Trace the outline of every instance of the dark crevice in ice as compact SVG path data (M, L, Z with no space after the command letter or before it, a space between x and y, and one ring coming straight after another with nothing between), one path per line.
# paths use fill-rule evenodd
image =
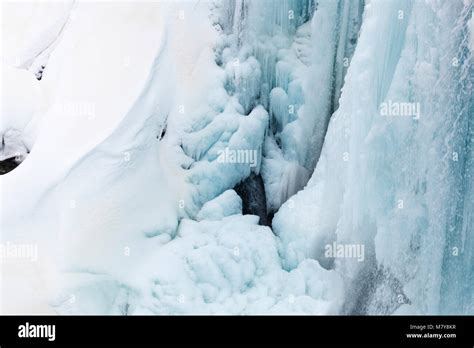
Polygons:
M253 173L242 182L237 185L234 189L239 196L241 197L242 201L243 210L243 214L249 214L259 216L260 219L259 222L260 225L269 226L271 221L268 219L266 207L266 198L262 176Z

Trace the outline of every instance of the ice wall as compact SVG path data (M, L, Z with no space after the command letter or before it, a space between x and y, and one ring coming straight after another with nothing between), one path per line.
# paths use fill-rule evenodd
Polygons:
M347 74L338 109L331 119L320 159L307 188L299 193L283 206L274 219L274 229L281 238L281 249L286 267L290 269L306 258L316 258L327 268L336 270L345 279L346 303L343 311L349 313L411 313L468 312L472 310L472 218L468 212L472 199L472 69L471 56L466 39L466 24L472 14L472 3L462 1L441 3L414 1L398 1L380 2L372 1L365 6L360 38ZM365 245L365 262L349 258L327 258L323 248L334 241L343 245ZM401 112L393 106L413 108ZM389 113L382 111L390 103L392 107Z

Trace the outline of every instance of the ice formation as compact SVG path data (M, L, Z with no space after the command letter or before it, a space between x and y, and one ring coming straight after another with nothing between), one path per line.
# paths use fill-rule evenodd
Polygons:
M187 313L423 314L474 313L473 174L473 5L472 1L374 0L198 0L194 1L106 2L2 3L2 97L0 167L23 161L17 168L0 177L0 243L38 246L38 261L1 258L0 312L144 314Z
M470 163L472 159L472 58L464 39L465 21L472 11L472 5L397 1L387 3L375 2L366 5L359 41L347 75L338 110L332 117L318 165L306 189L300 192L277 213L273 227L280 237L284 263L289 270L309 256L324 261L322 246L335 240L341 243L364 244L370 259L362 265L351 259L339 259L327 268L338 270L346 275L348 287L353 297L347 300L345 310L354 313L392 313L397 306L401 306L397 313L472 313L473 298L472 227L472 177ZM422 114L382 116L379 107L389 101L418 103Z

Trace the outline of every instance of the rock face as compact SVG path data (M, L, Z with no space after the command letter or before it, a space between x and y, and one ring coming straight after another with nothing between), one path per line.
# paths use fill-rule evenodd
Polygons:
M16 168L20 163L15 160L15 158L11 158L3 161L0 161L0 175L6 174Z
M249 177L235 187L235 190L242 199L242 211L244 215L249 214L259 216L260 219L259 222L260 225L269 226L270 221L267 215L266 202L266 197L265 193L264 184L261 176L256 174L252 173Z

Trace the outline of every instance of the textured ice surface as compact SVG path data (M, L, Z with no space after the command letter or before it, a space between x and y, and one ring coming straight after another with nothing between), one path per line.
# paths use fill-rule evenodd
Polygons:
M228 190L223 193L214 199L204 204L199 212L196 217L197 221L206 220L219 220L227 216L233 215L237 215L242 213L242 200L237 194L234 190Z
M334 242L365 245L367 262L360 263L352 259L337 259L331 267L345 277L348 291L345 311L360 313L391 313L400 305L399 313L472 312L472 216L468 212L472 203L472 60L462 35L473 4L411 2L403 1L373 2L366 6L360 38L348 72L339 107L331 120L322 153L315 171L307 187L284 205L274 219L273 226L280 238L284 263L289 270L308 257L324 260L324 245ZM414 103L420 113L383 116L380 107L389 101Z
M324 270L315 260L306 260L296 269L289 272L282 270L275 239L269 228L258 226L256 216L232 216L216 221L200 221L183 220L174 239L158 248L150 245L142 249L147 255L129 278L118 281L102 275L90 275L75 283L70 281L72 275L64 275L67 286L56 299L55 305L61 312L68 313L84 312L89 313L105 312L121 314L208 313L244 314L255 313L336 313L341 304L342 283L338 275L333 271ZM74 302L69 301L69 293L77 294Z
M329 119L337 103L345 72L352 55L361 21L362 1L305 1L283 0L275 7L275 1L222 1L219 22L224 33L221 60L229 74L239 73L229 88L238 98L245 111L259 103L269 110L270 126L265 142L262 172L267 198L267 206L270 213L274 212L292 195L304 187L317 162Z

